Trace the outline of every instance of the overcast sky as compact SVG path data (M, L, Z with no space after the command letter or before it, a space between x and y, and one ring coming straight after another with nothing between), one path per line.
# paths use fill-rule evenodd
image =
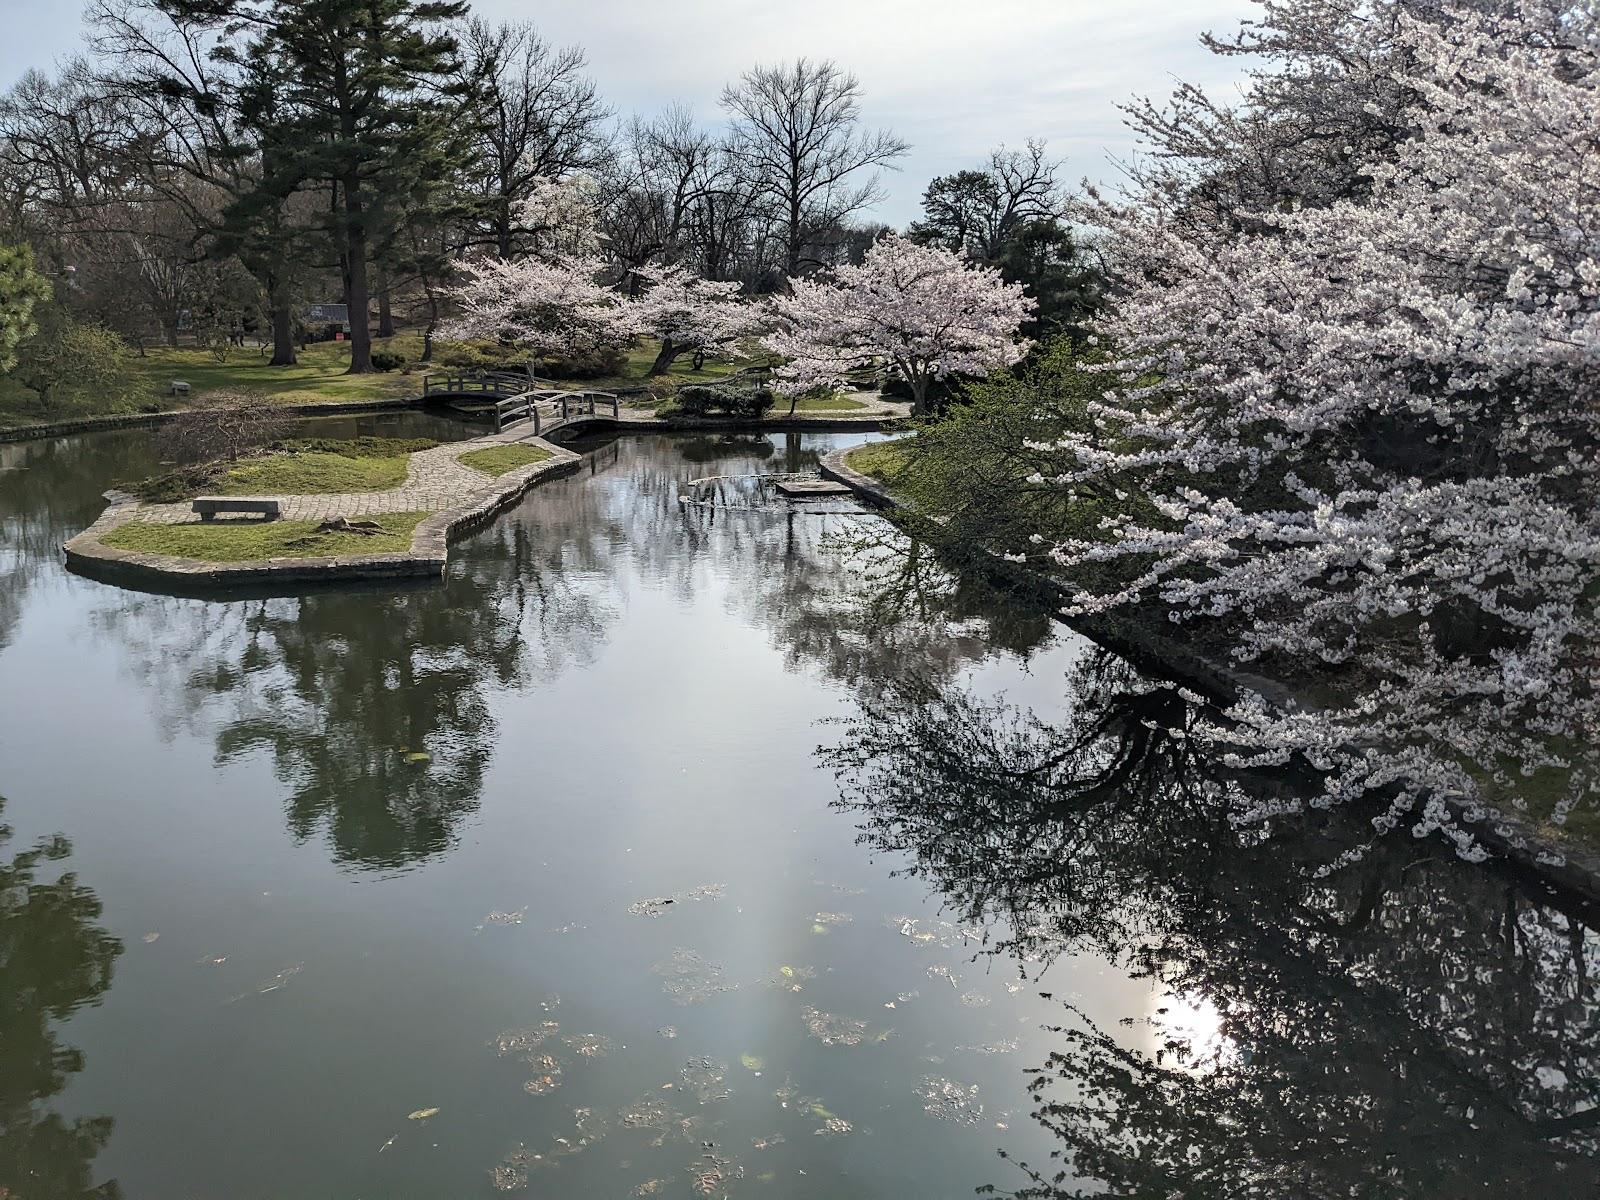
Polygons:
M493 19L533 20L551 41L582 44L602 92L620 113L653 111L672 101L684 102L709 121L718 118L717 99L723 84L753 64L805 56L833 58L863 81L867 122L889 127L913 145L900 170L884 177L891 198L875 215L897 226L911 219L928 178L978 163L994 145L1041 137L1068 160L1068 177L1110 181L1117 174L1111 160L1126 158L1134 149L1115 105L1133 94L1167 94L1176 78L1230 93L1237 79L1237 63L1217 60L1197 44L1202 30L1230 31L1254 9L1249 0L575 0L477 0L476 10ZM75 0L0 0L0 79L7 87L30 66L47 66L82 44Z

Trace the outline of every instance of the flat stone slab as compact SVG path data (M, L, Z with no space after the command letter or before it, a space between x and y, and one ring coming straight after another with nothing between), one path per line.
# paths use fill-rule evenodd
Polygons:
M824 479L809 480L785 479L776 482L775 487L780 494L791 497L801 498L852 495L852 489L843 483Z

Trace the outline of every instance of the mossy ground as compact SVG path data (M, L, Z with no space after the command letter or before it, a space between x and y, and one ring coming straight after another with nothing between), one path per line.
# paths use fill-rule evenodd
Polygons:
M129 489L146 501L172 503L208 493L227 495L302 495L385 491L404 484L410 455L439 444L430 439L392 439L365 437L352 439L322 439L286 442L260 454L232 463L210 463L186 468L130 485Z
M908 459L908 448L899 441L883 441L870 443L851 449L844 457L845 464L855 471L886 484L892 484L905 469Z
M418 523L431 514L423 512L381 514L362 518L379 524L384 532L369 536L347 533L316 533L317 521L267 521L221 518L211 521L175 525L134 521L119 526L100 539L107 546L135 552L166 555L210 562L247 562L289 557L304 558L360 554L402 553L410 548L412 534Z
M795 402L793 411L797 413L838 412L859 410L867 407L863 402L848 395L836 393L830 396L804 397ZM768 413L768 417L781 417L789 414L790 406L787 400L779 399Z
M551 453L543 448L519 443L512 443L463 453L458 459L461 463L495 477L524 466L544 461L551 457Z

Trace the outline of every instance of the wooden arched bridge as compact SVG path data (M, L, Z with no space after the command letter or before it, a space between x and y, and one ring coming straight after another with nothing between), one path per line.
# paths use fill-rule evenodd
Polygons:
M532 375L503 371L465 371L452 373L430 373L423 377L423 401L438 401L457 411L473 416L490 415L498 432L518 422L531 421L536 435L545 427L583 413L594 415L608 407L613 418L620 418L620 400L614 392L596 390L566 389Z

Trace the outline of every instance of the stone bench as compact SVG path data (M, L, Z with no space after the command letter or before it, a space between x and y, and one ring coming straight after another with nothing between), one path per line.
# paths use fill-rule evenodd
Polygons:
M276 518L280 515L280 504L277 498L225 496L202 496L193 500L192 509L205 521L213 520L217 513L256 513L269 520Z

